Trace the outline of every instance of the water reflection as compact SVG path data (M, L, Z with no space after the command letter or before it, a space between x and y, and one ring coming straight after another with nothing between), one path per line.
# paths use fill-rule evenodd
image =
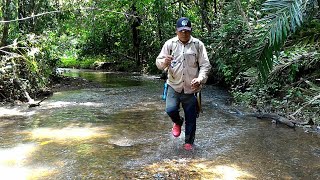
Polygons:
M79 77L84 78L88 80L98 82L107 88L114 87L121 87L138 86L142 85L142 80L138 77L141 75L136 74L134 77L133 74L116 72L93 71L86 70L82 70L62 69L64 70L60 70L64 75L72 77Z
M85 89L81 90L60 92L55 94L36 108L3 108L7 114L0 116L0 179L320 179L320 139L318 134L305 133L302 129L293 130L288 128L274 125L266 121L262 121L252 118L240 118L231 114L230 107L226 102L228 97L227 92L222 89L207 85L203 91L203 112L198 119L195 146L195 150L188 152L183 150L184 134L177 138L173 138L170 131L172 125L164 111L164 103L161 99L162 87L163 82L138 76L127 77L129 80L139 84L135 86L125 83L121 86L111 85L106 88ZM105 73L91 73L93 81L105 82ZM114 84L118 76L113 74ZM15 116L9 115L17 111Z

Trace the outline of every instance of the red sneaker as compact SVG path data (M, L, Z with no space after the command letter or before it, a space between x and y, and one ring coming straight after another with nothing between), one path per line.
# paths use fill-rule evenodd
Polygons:
M179 137L181 133L181 126L175 123L174 124L172 129L172 133L174 137Z
M184 145L184 149L188 151L192 150L193 148L192 144L187 143L187 144Z

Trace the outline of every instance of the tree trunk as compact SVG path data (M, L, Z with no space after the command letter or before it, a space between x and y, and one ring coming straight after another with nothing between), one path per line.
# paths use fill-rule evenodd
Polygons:
M182 7L182 2L179 2L179 17L182 17L183 16Z
M162 34L162 24L161 17L156 18L158 19L157 23L158 21L158 34L159 40L161 43L163 39Z
M10 29L9 22L7 22L5 23L4 24L2 35L0 47L3 46L7 45L7 41L9 33L9 27ZM3 19L6 21L10 20L10 11L9 7L11 2L11 0L3 0L3 4L4 6L2 14L3 14Z
M27 7L25 0L19 0L18 3L18 18L20 19L28 16L27 12L26 12L28 8ZM28 22L27 20L25 21L18 21L19 25L18 26L20 31L25 31L23 30L28 29Z
M19 0L18 3L18 17L19 19L32 16L33 15L37 14L36 9L36 4L35 0ZM35 31L36 25L36 17L21 21L18 21L19 25L18 26L20 31L27 32L25 33L33 32Z
M30 15L35 14L36 14L35 4L34 0L30 0L30 13L29 13ZM30 26L30 32L35 32L36 22L36 17L35 17L31 19Z
M158 33L159 41L162 42L163 38L162 28L163 26L163 12L165 12L165 10L162 2L160 1L162 0L158 0L154 3L156 3L155 6L158 11L157 13L157 17Z
M141 24L141 20L138 16L137 9L136 11L135 3L133 3L131 7L132 15L135 15L131 17L131 25L133 41L134 50L134 54L136 61L137 66L139 67L141 64L139 53L140 42L139 35L139 29L136 27L139 27Z
M198 5L199 9L202 19L202 21L205 25L209 33L210 31L211 33L212 28L212 24L211 26L208 16L208 11L207 13L208 5L208 1L206 0L202 0L204 1L200 1L199 4L196 0L196 4Z
M248 26L250 33L252 31L248 20L247 16L244 11L242 7L241 2L240 0L236 0L236 5L238 6L238 10L239 10L242 16L243 20L244 23L245 21L247 28Z

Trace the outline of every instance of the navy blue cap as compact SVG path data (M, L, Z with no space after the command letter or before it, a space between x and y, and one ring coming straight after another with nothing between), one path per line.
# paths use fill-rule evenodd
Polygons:
M182 17L178 19L177 22L176 26L177 30L177 31L188 30L186 31L191 31L191 22L188 18L184 17Z

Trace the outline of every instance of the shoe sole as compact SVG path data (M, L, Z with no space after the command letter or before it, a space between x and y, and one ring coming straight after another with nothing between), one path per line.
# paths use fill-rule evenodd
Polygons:
M173 133L171 134L175 137L179 137L180 135L181 134L177 135L174 135Z
M187 151L189 151L193 150L193 146L192 146L188 148L187 149L184 145L184 149Z

